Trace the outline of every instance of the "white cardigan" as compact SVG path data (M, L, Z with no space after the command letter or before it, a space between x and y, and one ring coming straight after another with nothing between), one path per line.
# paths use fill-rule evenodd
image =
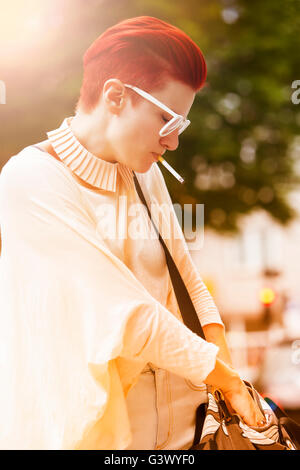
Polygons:
M129 204L140 203L128 170L117 167L101 159L101 164L112 177L103 179L95 191L85 188L75 180L68 165L55 159L49 154L30 146L11 158L3 167L0 178L0 219L2 239L2 251L0 265L0 417L0 449L74 449L78 448L125 449L131 440L125 397L148 361L199 384L214 368L218 347L199 338L183 325L158 240L147 240L146 246L141 240L113 239L105 238L103 219L99 211L105 202L116 207L112 216L118 219L104 221L121 226L126 218L119 197L126 196ZM147 173L137 175L147 200L169 208L171 216L171 237L164 239L186 284L202 324L222 323L218 312L190 257L163 178L156 163ZM66 119L58 130L73 139ZM160 228L161 233L170 220L163 212ZM147 217L141 216L141 222L147 230ZM56 152L62 156L57 145Z

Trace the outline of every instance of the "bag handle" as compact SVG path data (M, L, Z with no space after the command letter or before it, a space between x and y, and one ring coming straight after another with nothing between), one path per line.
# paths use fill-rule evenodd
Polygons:
M182 318L186 326L199 336L205 339L205 337L196 311L182 277L168 249L156 226L151 217L151 214L138 180L134 172L133 173L133 177L136 189L139 196L146 208L150 219L165 253L166 260L175 294Z

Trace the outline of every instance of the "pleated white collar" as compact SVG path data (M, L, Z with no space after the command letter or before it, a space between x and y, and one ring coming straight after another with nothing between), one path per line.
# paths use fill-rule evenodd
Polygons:
M134 187L132 170L120 163L111 163L97 157L86 149L82 145L75 136L70 127L70 124L73 117L67 117L63 122L59 128L55 130L46 133L55 151L64 164L70 168L75 174L83 180L96 188L115 192L117 183L117 175L118 171L128 188Z

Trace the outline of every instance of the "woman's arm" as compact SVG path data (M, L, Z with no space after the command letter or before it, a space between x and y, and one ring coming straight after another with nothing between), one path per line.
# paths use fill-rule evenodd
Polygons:
M203 326L203 330L206 340L218 346L219 348L218 358L227 364L233 367L229 348L226 340L225 333L225 328L219 324L211 323Z
M190 380L196 383L203 382L221 390L232 408L244 419L247 424L256 426L263 418L262 414L250 395L246 387L236 371L226 363L216 357L217 348L204 340L190 330L165 309L161 309L157 303L157 308L141 309L133 314L127 323L121 356L127 358L151 363Z
M147 176L142 177L140 183L149 206L150 202L153 220L166 244L182 277L192 301L202 326L213 324L217 324L224 326L217 308L213 299L202 279L190 255L183 233L182 228L179 223L167 188L162 174L158 166L155 164ZM152 208L153 203L155 211Z

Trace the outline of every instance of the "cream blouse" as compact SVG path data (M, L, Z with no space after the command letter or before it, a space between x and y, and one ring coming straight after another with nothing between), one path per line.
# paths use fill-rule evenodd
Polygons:
M0 219L2 239L2 251L0 263L0 365L1 369L0 412L3 425L0 429L0 449L124 449L129 445L131 437L125 397L128 391L136 382L140 373L148 362L195 382L202 382L214 368L218 347L200 338L183 325L169 276L162 247L153 233L145 207L141 204L134 185L132 171L124 165L109 163L91 154L80 144L69 126L71 118L66 118L58 129L47 134L61 162L36 147L30 146L11 158L3 167L0 178ZM148 204L155 209L152 216L182 275L202 324L216 323L223 324L215 305L191 259L165 183L157 164L153 164L148 173L136 174ZM88 189L75 180L73 173L96 188Z

